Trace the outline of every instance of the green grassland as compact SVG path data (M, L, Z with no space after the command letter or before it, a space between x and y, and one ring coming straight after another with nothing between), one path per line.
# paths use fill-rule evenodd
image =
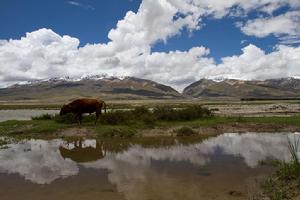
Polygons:
M82 125L78 125L72 114L64 116L52 115L48 114L33 118L32 120L24 121L11 120L0 123L0 136L27 137L36 137L40 138L47 137L57 137L60 131L71 128L83 128L92 133L91 137L108 137L129 138L135 136L139 136L142 130L161 129L167 129L174 128L180 130L175 130L175 135L193 135L195 129L202 127L207 128L228 125L234 125L241 124L247 126L247 124L259 124L279 126L300 126L300 116L282 117L228 117L214 116L207 108L197 105L191 105L181 109L174 109L168 106L159 106L151 110L143 106L137 107L131 110L113 110L101 115L101 116L96 126L94 123L95 119L95 115L88 115L84 116ZM183 127L187 127L182 130L179 129Z

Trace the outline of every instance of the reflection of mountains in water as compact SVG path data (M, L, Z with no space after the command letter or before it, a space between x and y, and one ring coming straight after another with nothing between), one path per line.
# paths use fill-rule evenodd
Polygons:
M179 162L184 162L190 165L197 166L203 166L209 164L217 156L222 156L225 158L229 156L238 157L242 159L245 165L253 168L257 166L257 162L268 158L273 158L281 160L289 160L290 158L286 140L287 134L256 134L252 133L244 134L235 134L231 133L208 139L204 141L190 144L187 144L188 141L177 141L173 138L169 139L137 139L137 141L115 140L87 140L67 141L58 139L49 141L43 140L26 140L16 143L7 145L7 149L0 149L0 173L10 174L11 173L17 173L26 179L39 184L48 184L57 179L79 174L79 166L96 169L104 169L108 170L115 184L121 179L124 173L133 172L132 176L142 177L144 172L153 170L151 163L158 161L165 161L174 162L174 167ZM127 178L132 177L128 175Z

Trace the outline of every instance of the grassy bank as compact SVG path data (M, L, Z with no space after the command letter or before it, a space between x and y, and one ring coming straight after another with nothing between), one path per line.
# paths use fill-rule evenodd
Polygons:
M300 162L298 153L299 151L300 137L295 136L294 138L288 138L288 146L290 153L291 157L291 161L287 162L280 161L272 162L277 168L276 172L268 178L261 184L263 193L258 199L264 199L266 198L272 200L294 200L300 198Z
M263 195L271 200L290 200L299 199L300 197L300 165L293 162L289 162L291 163L279 163L275 174L268 178L262 183Z
M58 133L69 128L84 129L92 133L93 136L98 137L130 137L138 135L141 131L146 129L149 130L175 128L174 135L182 136L183 135L193 135L198 133L196 129L201 128L214 128L227 125L231 125L234 126L238 124L259 124L279 126L300 126L300 116L286 117L222 117L212 116L212 113L207 109L198 105L194 105L179 109L174 109L171 107L166 106L162 107L156 107L151 110L145 107L137 107L132 110L115 110L102 115L97 125L94 125L95 115L88 115L84 116L82 126L77 125L73 115L67 115L62 117L57 115L43 115L28 121L19 121L13 120L0 123L0 135L4 136L5 135L16 137L51 137L60 136Z

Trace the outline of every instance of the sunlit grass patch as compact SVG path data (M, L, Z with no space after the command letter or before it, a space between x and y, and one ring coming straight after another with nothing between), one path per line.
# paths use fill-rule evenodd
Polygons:
M71 125L65 124L61 124L57 123L53 120L34 120L28 121L8 120L10 121L2 122L0 124L0 135L4 136L23 137L38 137L43 136L43 135L48 133L52 133L60 129L63 129L68 127Z

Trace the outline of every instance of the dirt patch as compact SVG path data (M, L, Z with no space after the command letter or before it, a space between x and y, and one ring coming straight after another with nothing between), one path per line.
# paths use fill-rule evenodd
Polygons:
M282 125L272 124L244 123L234 123L232 124L224 124L212 126L208 126L190 127L197 133L203 135L210 136L233 132L234 133L256 132L264 132L268 133L281 132L300 132L300 126ZM142 137L143 136L147 137L160 136L176 136L175 131L183 126L174 126L172 127L167 127L141 130Z
M249 123L245 123L247 124L241 123L233 123L235 124L231 124L217 125L215 128L216 130L222 132L222 133L227 132L235 132L239 133L248 132L295 132L300 131L300 126L284 125L273 124L269 124Z
M235 104L215 105L211 105L207 107L212 110L215 115L222 116L251 116L255 117L268 116L287 116L285 117L299 115L300 113L300 104L296 103L285 103L263 104L244 104L240 103L242 104Z

